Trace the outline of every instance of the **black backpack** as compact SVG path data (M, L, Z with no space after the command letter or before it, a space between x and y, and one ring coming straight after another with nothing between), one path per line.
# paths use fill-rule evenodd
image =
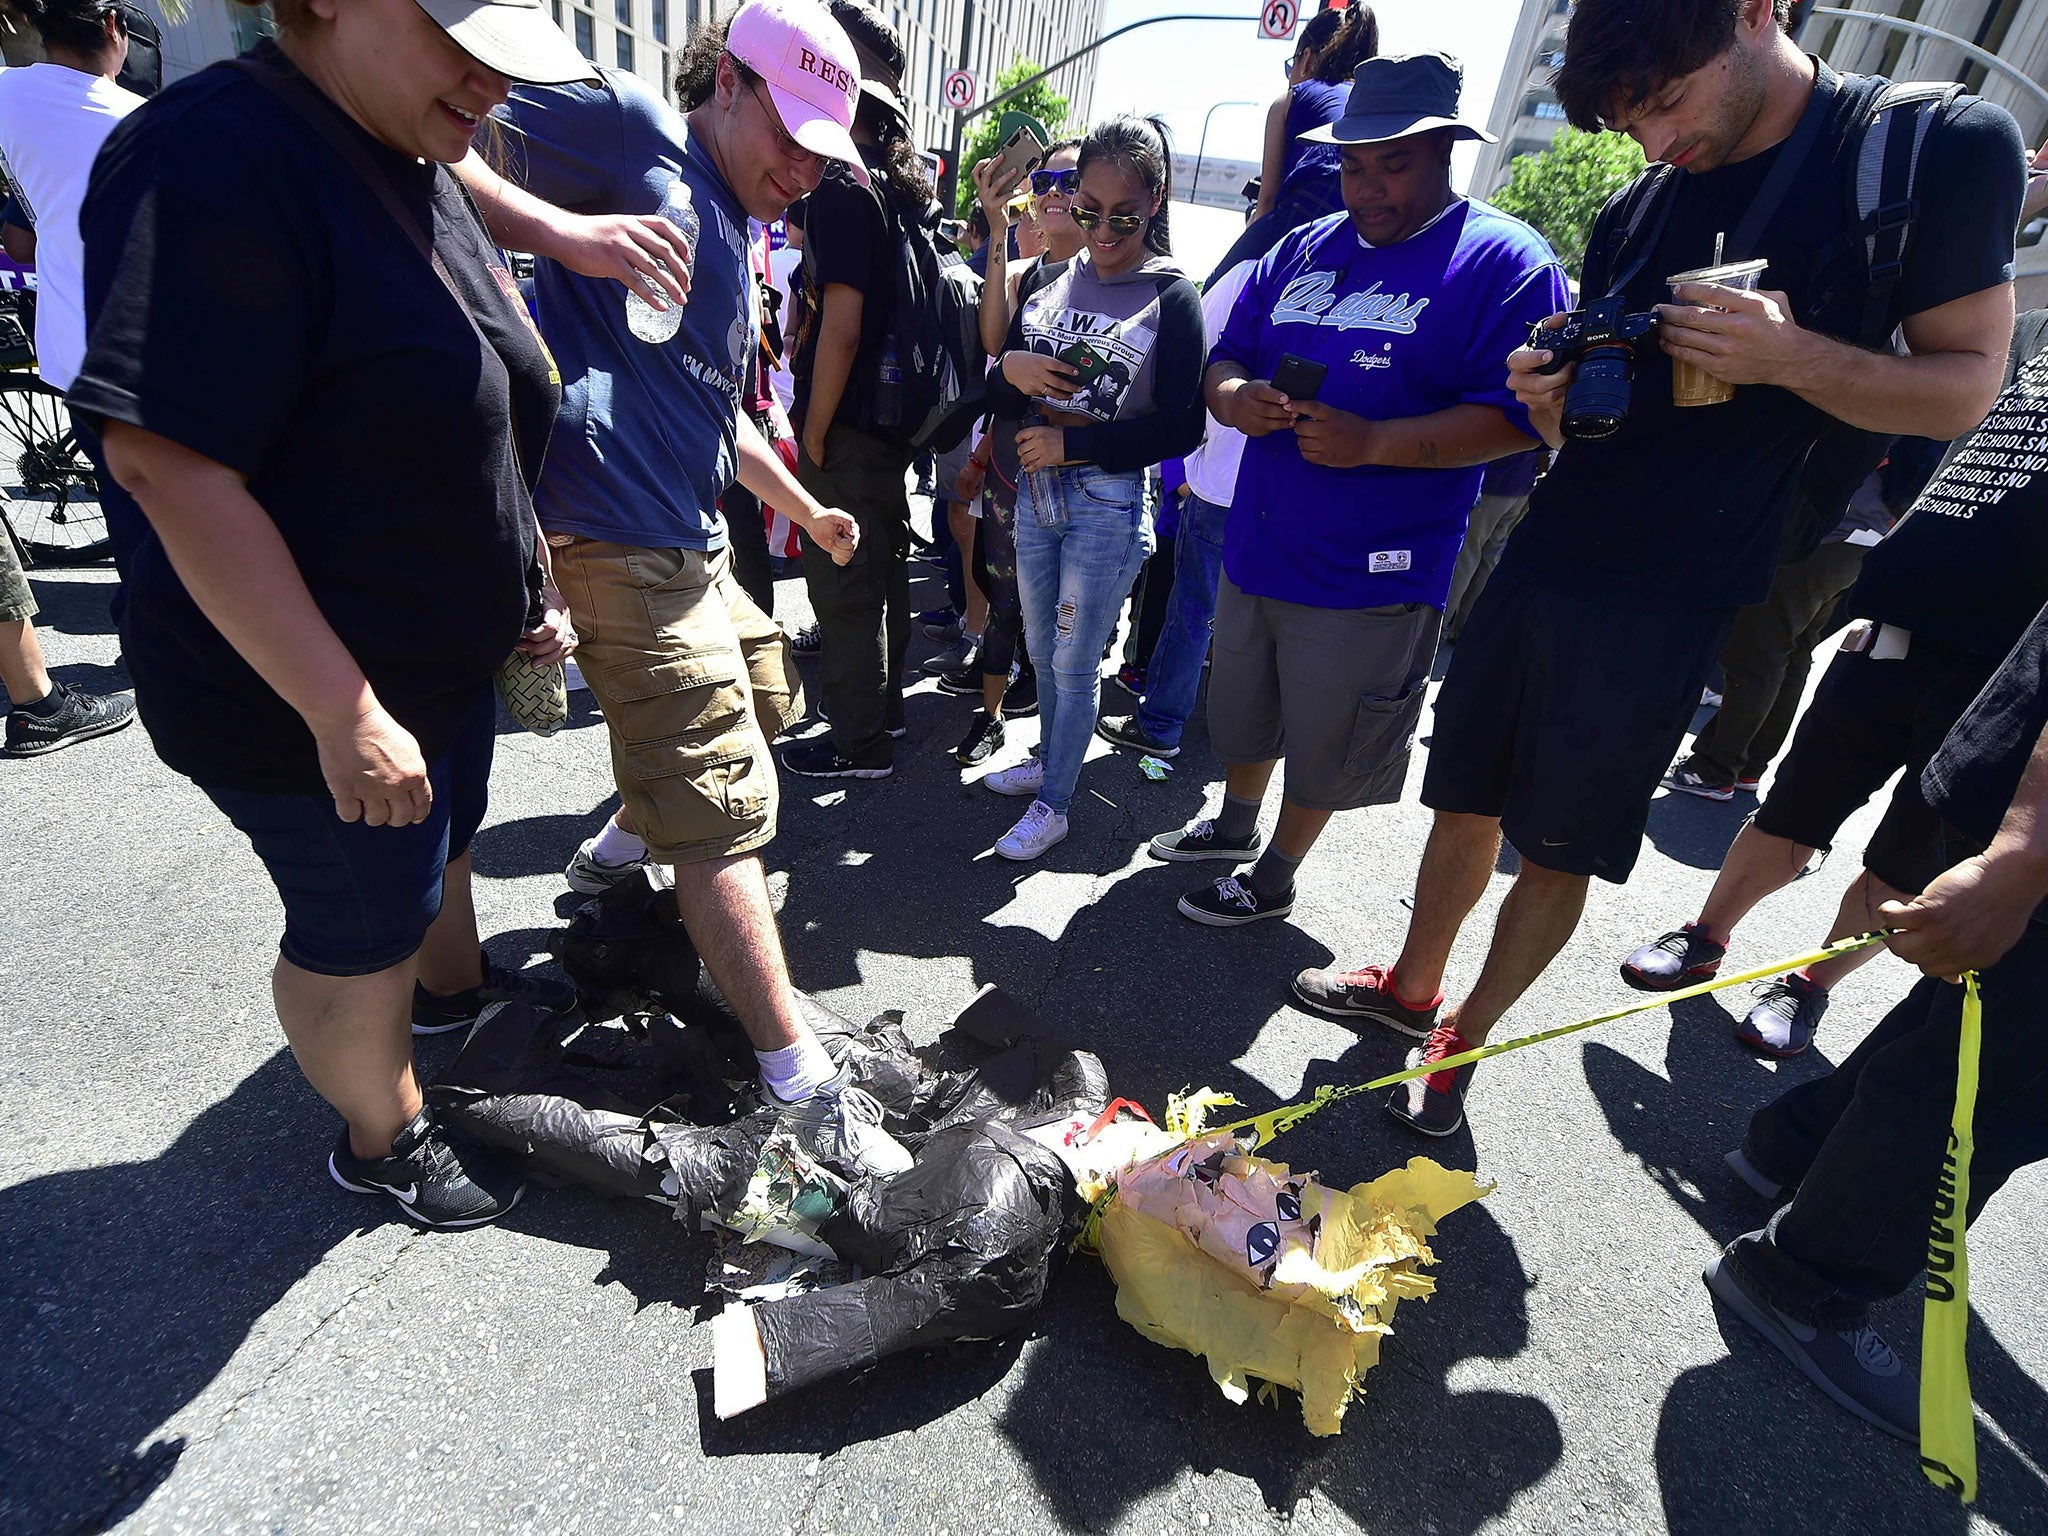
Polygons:
M1915 194L1922 151L1930 127L1965 90L1959 83L1883 83L1865 105L1848 152L1844 194L1848 222L1844 230L1814 257L1812 315L1839 322L1839 330L1861 346L1884 347L1897 327L1890 319L1890 302L1901 276L1918 206ZM1607 250L1610 272L1656 207L1669 201L1661 195L1683 172L1662 163L1650 166L1616 197ZM1856 79L1842 76L1845 88Z
M939 233L939 206L933 202L914 212L903 209L878 178L871 189L878 200L897 255L891 317L872 377L860 395L858 425L872 434L910 445L915 451L945 451L957 445L982 412L985 372L978 317L982 281Z

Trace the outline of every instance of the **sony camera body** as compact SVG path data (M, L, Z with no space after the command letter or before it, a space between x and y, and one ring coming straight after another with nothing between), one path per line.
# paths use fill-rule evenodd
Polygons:
M1567 439L1598 440L1612 436L1627 419L1631 404L1631 383L1639 348L1654 339L1660 323L1655 312L1624 314L1622 297L1616 294L1568 315L1562 328L1533 327L1530 347L1550 351L1553 359L1539 371L1553 374L1576 362L1580 368L1568 392L1561 425Z

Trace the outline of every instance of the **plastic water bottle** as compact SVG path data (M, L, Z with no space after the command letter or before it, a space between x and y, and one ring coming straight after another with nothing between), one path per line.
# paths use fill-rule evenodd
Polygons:
M628 326L635 338L653 344L666 343L678 333L682 319L682 307L673 303L664 309L657 309L631 290L626 293L625 309ZM695 252L701 229L701 221L694 207L689 187L679 179L672 181L659 212L683 233L690 257L685 264L685 273L693 269ZM664 272L669 271L668 264L657 259L656 265Z
M1063 527L1068 520L1063 481L1056 467L1023 472L1036 523L1042 527ZM1045 426L1049 424L1042 412L1029 411L1021 423L1025 428Z

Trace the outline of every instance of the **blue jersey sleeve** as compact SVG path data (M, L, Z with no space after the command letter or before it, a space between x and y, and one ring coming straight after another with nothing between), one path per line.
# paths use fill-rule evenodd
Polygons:
M608 78L601 83L517 87L497 113L502 153L490 157L499 173L538 198L575 213L596 214L629 211L618 171L624 162L629 109Z
M1563 266L1536 241L1519 257L1524 266L1518 277L1505 260L1501 265L1504 295L1480 314L1467 355L1461 402L1499 407L1519 430L1536 437L1527 412L1508 386L1508 355L1526 343L1532 326L1569 308L1569 291Z

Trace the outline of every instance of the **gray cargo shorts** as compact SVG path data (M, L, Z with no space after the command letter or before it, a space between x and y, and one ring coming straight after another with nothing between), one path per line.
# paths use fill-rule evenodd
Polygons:
M1220 579L1214 629L1214 656L1207 700L1211 749L1228 766L1284 759L1285 796L1305 808L1333 812L1398 801L1424 703L1442 618L1440 611L1423 603L1364 609L1326 609L1247 595L1225 575Z

